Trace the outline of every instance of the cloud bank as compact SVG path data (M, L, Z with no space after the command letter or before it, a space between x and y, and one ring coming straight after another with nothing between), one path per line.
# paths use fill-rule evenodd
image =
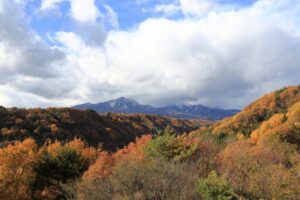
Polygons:
M9 106L68 106L86 101L95 102L123 96L135 98L141 102L159 105L174 103L195 103L226 108L241 108L264 93L288 85L299 84L300 70L300 28L299 24L300 2L295 0L275 1L262 0L246 7L239 7L232 5L223 5L215 1L204 0L181 0L168 5L158 4L152 8L158 12L169 11L168 17L176 12L182 12L183 18L150 17L131 30L119 30L117 13L108 5L103 5L103 12L98 8L93 0L86 1L82 7L79 0L68 0L70 8L67 12L77 25L73 32L62 30L50 33L56 45L49 45L23 20L27 17L21 4L6 0L2 0L0 4L0 103ZM39 10L54 10L61 5L62 0L44 0ZM105 32L107 24L111 29ZM11 15L12 11L18 15Z

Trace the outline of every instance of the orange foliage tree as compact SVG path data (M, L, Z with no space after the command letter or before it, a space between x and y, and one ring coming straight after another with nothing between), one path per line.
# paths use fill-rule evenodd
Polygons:
M95 164L91 165L88 170L84 175L85 180L86 179L100 179L106 177L111 174L112 171L115 166L123 162L125 162L129 160L141 160L145 159L145 155L144 150L145 146L151 141L151 135L145 135L140 138L137 139L135 143L131 143L126 147L123 148L112 154L110 154L106 152L101 152Z
M30 185L34 182L35 174L32 167L36 164L38 156L38 149L36 143L31 139L27 139L22 142L15 142L15 144L11 144L4 148L0 149L0 195L1 199L31 199L30 192Z

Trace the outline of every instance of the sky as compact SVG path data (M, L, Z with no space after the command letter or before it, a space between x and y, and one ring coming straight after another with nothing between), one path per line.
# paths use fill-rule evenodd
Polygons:
M242 108L265 93L290 85L300 85L300 1L295 0L124 0L0 0L0 106L37 107L70 106L85 102L101 102L123 96L136 99L140 102L160 106L170 104L201 104L213 107L226 108Z

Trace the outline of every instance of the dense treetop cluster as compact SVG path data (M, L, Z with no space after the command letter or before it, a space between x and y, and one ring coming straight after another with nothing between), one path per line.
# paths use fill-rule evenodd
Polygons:
M185 132L189 132L209 123L201 120L192 121L188 120L182 120L163 117L156 115L151 115L135 114L129 115L110 113L104 115L100 115L94 111L90 110L85 111L67 108L29 109L8 108L0 107L0 147L10 142L23 140L27 138L34 138L39 145L43 145L48 140L54 141L58 140L63 142L72 140L76 137L86 141L88 145L96 147L102 145L105 150L114 151L125 146L129 143L135 141L135 138L147 134L157 135L164 130L169 129L173 131L177 134L181 134Z

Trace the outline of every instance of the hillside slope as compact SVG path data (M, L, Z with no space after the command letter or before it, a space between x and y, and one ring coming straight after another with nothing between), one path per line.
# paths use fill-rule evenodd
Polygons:
M200 124L196 122L166 118L158 116L142 115L128 115L114 114L100 115L94 111L90 110L85 110L85 111L67 108L29 109L5 108L0 106L0 142L6 142L20 140L30 137L34 138L39 144L43 144L47 139L65 141L78 137L88 142L89 145L96 146L102 143L105 150L115 150L124 146L130 142L135 141L136 137L146 134L155 134L167 128L168 128L178 134L189 132L198 128Z
M269 120L273 120L277 116L282 116L281 124L289 121L289 113L296 112L297 106L300 100L300 86L290 86L273 92L265 95L259 99L249 105L243 110L239 113L233 116L234 117L227 118L213 125L208 128L203 128L195 132L205 135L209 135L211 134L221 140L222 138L231 137L231 139L235 139L239 137L250 137L252 132L260 128L263 123L268 123Z
M266 95L248 106L244 110L233 117L214 124L203 121L193 121L179 120L152 115L134 114L117 114L111 113L100 115L91 110L82 111L71 109L6 109L0 106L0 113L1 141L12 141L13 145L7 145L3 142L0 151L0 196L4 199L47 199L51 200L66 199L176 199L226 199L230 200L241 199L261 199L268 200L287 199L296 200L300 199L300 101L299 97L300 86L284 88ZM169 132L181 133L192 129L200 125L202 128L188 134L175 135ZM57 139L62 142L46 143L42 145L48 139ZM95 148L99 142L103 143L104 149ZM129 141L145 133L152 133L138 137L135 143ZM85 140L71 139L75 136ZM33 136L34 139L22 139ZM165 129L171 131L160 132Z

